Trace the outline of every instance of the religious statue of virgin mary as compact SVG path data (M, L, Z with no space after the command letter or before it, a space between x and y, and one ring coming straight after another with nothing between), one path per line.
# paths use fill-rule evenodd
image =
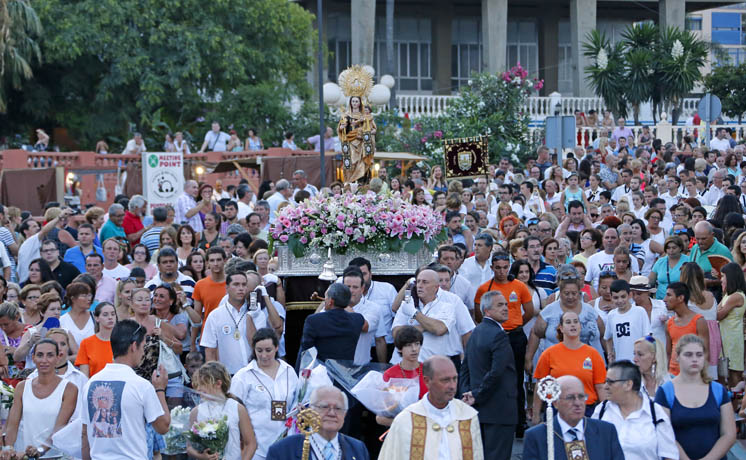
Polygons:
M343 109L338 125L337 131L341 144L343 159L344 183L350 183L354 182L367 183L369 179L375 151L375 137L377 128L370 109L367 99L373 85L372 76L361 66L352 66L341 73L339 77L339 85L344 95L349 98L347 106Z

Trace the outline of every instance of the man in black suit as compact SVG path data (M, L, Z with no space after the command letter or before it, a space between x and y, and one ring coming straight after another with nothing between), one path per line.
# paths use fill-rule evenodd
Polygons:
M358 340L363 328L365 320L361 314L355 313L349 305L351 294L349 288L340 283L333 283L326 292L324 300L324 311L310 315L305 321L302 335L300 353L312 347L316 348L318 352L318 359L324 361L328 359L345 360L353 361Z
M625 456L620 444L615 426L610 423L585 417L585 403L587 397L581 380L571 375L565 375L557 379L561 389L559 400L554 403L558 413L553 419L555 460L567 460L565 444L576 440L584 442L588 460L624 460ZM547 426L544 422L529 429L525 434L523 458L527 460L542 460L547 458Z
M511 346L507 335L500 324L508 319L508 302L500 291L487 291L481 299L480 306L484 320L473 330L466 347L464 360L460 369L459 383L464 402L473 406L478 412L485 459L498 460L509 460L518 416L515 363Z

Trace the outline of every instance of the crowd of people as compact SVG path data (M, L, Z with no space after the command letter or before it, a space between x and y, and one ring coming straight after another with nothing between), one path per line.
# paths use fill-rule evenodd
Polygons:
M561 162L544 146L521 167L504 158L477 180L446 180L443 167L415 168L389 178L386 168L355 192L339 181L319 190L300 169L287 179L227 186L187 181L177 203L147 212L143 196L117 196L108 209L89 207L81 218L57 203L48 203L41 221L14 207L0 207L0 330L0 377L15 388L0 459L42 452L46 458L62 457L51 436L79 420L83 458L182 458L164 451L163 435L170 429L170 410L177 406L192 408L190 422L228 415L230 430L225 459L287 459L301 451L301 436L280 438L301 391L296 356L286 356L285 337L300 339L300 352L315 348L318 361L345 360L362 367L374 361L388 366L383 379L416 379L420 401L393 418L370 415L356 399L335 387L316 388L309 403L321 416L321 430L311 438L312 459L366 458L380 450L380 458L510 458L514 439L524 439L524 458L546 458L545 406L535 385L546 376L556 377L563 391L557 402L555 453L585 449L589 459L723 458L736 440L735 414L744 412L744 312L746 308L746 192L744 148L718 133L718 148L683 149L651 139L649 145L633 139L622 148L578 147ZM370 193L396 194L417 205L430 207L442 213L448 236L430 262L399 287L373 278L379 262L357 257L325 291L315 313L298 329L287 328L285 281L274 274L279 264L268 246L268 232L279 210L319 194ZM370 442L371 423L388 431L382 442ZM199 460L216 457L190 444L186 454ZM206 137L204 148L214 149L219 127ZM617 140L626 138L622 124Z

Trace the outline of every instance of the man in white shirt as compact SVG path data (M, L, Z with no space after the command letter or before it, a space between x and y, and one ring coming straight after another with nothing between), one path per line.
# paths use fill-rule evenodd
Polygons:
M184 190L182 195L180 195L174 208L175 212L174 223L178 225L189 224L195 232L201 232L203 229L203 225L199 215L199 211L212 212L211 203L206 201L202 201L198 204L196 200L199 190L197 182L193 180L187 180L184 184Z
M467 307L455 293L449 292L452 270L444 265L433 263L428 266L438 273L441 291L445 294L446 299L450 297L450 302L454 312L455 322L454 327L448 332L450 347L447 356L454 357L454 363L458 362L457 368L460 372L461 357L463 357L464 351L472 332L476 326Z
M268 203L270 208L269 219L269 224L273 223L276 217L277 208L278 208L280 204L287 202L292 198L292 189L289 182L285 179L277 180L275 187L276 192L266 200Z
M354 364L362 366L371 362L371 348L381 342L385 345L385 330L380 327L382 320L382 307L378 304L368 301L363 297L364 277L359 268L352 266L345 269L342 277L344 285L349 288L351 295L350 302L347 308L362 315L365 320L355 351Z
M293 198L297 192L303 190L308 191L312 198L318 194L318 189L313 185L308 183L308 178L307 173L303 170L296 170L293 174L292 178L295 188L293 191Z
M640 394L642 387L642 378L638 367L631 362L619 361L610 365L606 374L606 388L607 400L597 406L592 418L613 424L616 428L625 460L645 460L653 458L679 458L679 452L667 408L650 400L647 396ZM623 401L632 402L625 408L626 414L622 414L619 403Z
M375 303L381 307L382 318L379 324L379 335L375 340L376 354L379 362L387 362L393 352L393 344L392 325L394 314L392 310L392 306L397 296L397 292L394 286L386 282L372 280L372 266L369 260L362 257L353 258L348 265L359 268L364 278L362 297L369 302Z
M397 312L393 322L393 335L396 336L399 327L409 325L417 327L423 334L423 342L420 350L419 361L423 361L436 354L447 356L450 346L448 334L449 330L455 326L455 316L452 304L446 297L445 293L439 289L439 278L436 272L426 268L417 275L416 285L419 305L415 306L413 299L403 302ZM398 363L402 358L396 352L392 357L392 364Z
M192 294L194 290L195 282L191 277L182 273L178 270L178 257L174 249L167 247L163 247L159 252L157 258L157 263L158 273L144 286L152 292L159 286L164 283L179 284L191 303Z
M247 185L243 185L238 187L237 192L238 201L237 202L238 209L237 218L238 220L245 219L252 211L252 205L251 198L252 194L250 189Z
M246 273L234 272L226 276L226 288L227 296L223 299L218 307L207 316L200 344L205 350L205 361L222 361L231 376L247 365L250 360L250 343L248 337L253 337L256 330L267 326L266 321L262 321L263 317L250 312L246 301L248 285Z
M34 219L29 219L23 222L19 228L19 232L23 234L25 238L18 251L18 257L17 272L19 282L24 282L28 277L28 268L32 260L40 257L41 242L52 229L56 227L60 219L66 218L70 216L71 212L68 208L62 210L60 216L51 220L40 229L39 225Z
M203 143L198 153L204 153L206 149L210 151L223 152L227 151L227 144L231 137L227 133L220 131L220 125L217 121L213 121L211 127L212 129L206 133Z
M148 457L147 445L146 423L150 423L155 431L162 435L167 433L171 420L170 413L166 401L165 391L168 381L168 375L163 365L154 371L149 382L135 373L133 368L140 364L144 355L145 329L133 320L125 319L116 324L111 335L111 345L113 362L108 364L88 381L83 390L85 403L82 408L82 458L86 460L107 458L114 459L141 460Z
M121 248L120 243L112 239L108 239L102 243L102 248L104 260L103 269L103 274L117 281L129 277L130 271L118 262Z
M604 271L613 270L614 266L613 260L614 252L620 241L617 230L613 228L609 228L604 232L603 239L603 244L604 250L590 256L587 263L588 269L586 275L585 281L593 284L594 289L597 289L600 274ZM639 271L638 263L636 257L630 257L631 261L631 270L634 274Z
M718 202L724 195L723 181L726 177L726 173L725 169L718 169L713 172L712 177L712 183L703 197L701 201L703 205L716 206Z
M727 136L727 132L725 128L718 128L717 133L715 138L710 140L710 149L721 151L719 152L724 153L731 148L730 142Z
M664 193L658 196L666 202L667 209L670 209L674 205L678 204L680 198L684 198L679 195L679 191L681 180L678 176L670 176L666 178L666 186L668 190Z
M459 258L457 249L452 246L441 246L438 250L438 263L450 268L454 274L451 279L450 287L449 291L457 295L467 307L473 318L474 312L474 299L476 290L472 284L464 277L457 272L459 267L458 262Z
M122 154L141 154L147 151L145 144L140 133L136 132L133 136L133 139L128 140L125 148Z
M475 291L482 284L492 278L493 274L490 263L490 258L494 244L493 237L486 233L482 233L475 238L474 245L474 251L475 255L465 259L458 272L471 283Z

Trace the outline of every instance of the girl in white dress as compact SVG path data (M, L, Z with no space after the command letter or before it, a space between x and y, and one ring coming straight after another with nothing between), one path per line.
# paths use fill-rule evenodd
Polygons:
M193 386L201 393L202 402L190 412L190 426L197 422L207 421L211 419L218 420L226 416L229 429L228 441L222 459L227 460L248 460L252 458L257 446L252 425L246 407L230 394L231 377L224 365L216 361L209 361L199 368L192 377ZM218 453L209 451L199 452L188 443L187 453L190 457L199 460L218 460Z

